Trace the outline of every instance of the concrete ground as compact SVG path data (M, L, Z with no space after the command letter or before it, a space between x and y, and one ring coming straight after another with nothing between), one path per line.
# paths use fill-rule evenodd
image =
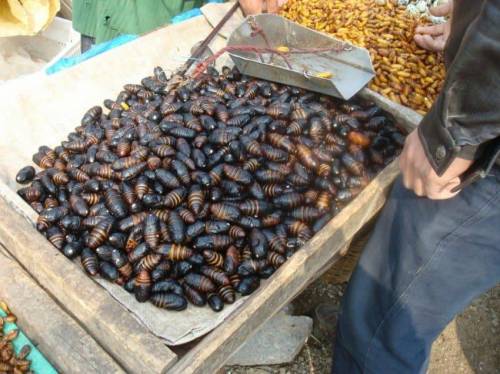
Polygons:
M428 374L471 374L475 373L494 374L500 374L500 284L490 291L479 297L462 313L452 321L435 342L432 352ZM272 373L281 374L312 373L319 374L330 372L332 355L331 340L320 328L315 328L313 333L297 358L291 363L287 365L248 367L226 367L223 372L235 374L261 374ZM317 304L325 302L335 304L339 303L346 284L334 284L328 280L328 276L323 276L302 293L294 302L294 314L314 316L314 309Z

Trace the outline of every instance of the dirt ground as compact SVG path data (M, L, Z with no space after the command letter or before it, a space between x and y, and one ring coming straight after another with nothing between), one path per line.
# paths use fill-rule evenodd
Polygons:
M489 374L500 373L500 284L498 286L478 298L446 328L434 344L428 374L463 374L482 373ZM315 321L315 329L301 352L291 364L275 366L241 367L225 367L225 374L266 374L270 373L283 374L310 373L316 374L329 373L331 367L332 351L331 347L332 339L317 327L317 321ZM293 302L294 310L293 314L314 316L314 310L317 305L325 302L338 305L345 289L345 284L333 284L324 276L314 283L307 289Z

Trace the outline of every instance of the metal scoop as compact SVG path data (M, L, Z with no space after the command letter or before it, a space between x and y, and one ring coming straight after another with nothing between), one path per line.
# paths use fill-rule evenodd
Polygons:
M227 46L234 49L229 53L236 66L243 73L263 79L300 87L347 100L363 88L375 75L369 53L366 49L358 47L325 34L305 27L279 16L270 14L261 14L254 16L249 16L243 22L229 37ZM272 50L277 50L282 53L273 53Z

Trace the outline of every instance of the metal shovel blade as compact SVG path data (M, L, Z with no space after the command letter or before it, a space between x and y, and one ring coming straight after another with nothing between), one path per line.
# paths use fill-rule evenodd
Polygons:
M251 76L299 87L348 100L364 87L375 75L369 53L366 49L358 47L325 34L302 26L277 15L265 14L247 17L238 28L233 31L228 40L228 47L249 46L259 48L268 48L272 49L287 47L292 53L286 53L284 58L278 54L266 52L260 53L248 50L232 50L229 54L240 71ZM311 49L321 50L319 52L303 52ZM263 30L256 34L254 30Z

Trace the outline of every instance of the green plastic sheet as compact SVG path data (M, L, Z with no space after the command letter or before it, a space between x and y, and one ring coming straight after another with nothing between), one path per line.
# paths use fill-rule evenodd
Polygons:
M31 361L31 370L36 374L57 374L57 372L54 368L43 355L32 343L22 331L18 327L15 323L5 323L4 328L5 333L15 329L19 329L19 333L15 340L13 341L13 345L16 353L19 353L22 348L26 345L31 346L31 351L27 358ZM0 316L5 317L6 315L4 311L0 309Z

